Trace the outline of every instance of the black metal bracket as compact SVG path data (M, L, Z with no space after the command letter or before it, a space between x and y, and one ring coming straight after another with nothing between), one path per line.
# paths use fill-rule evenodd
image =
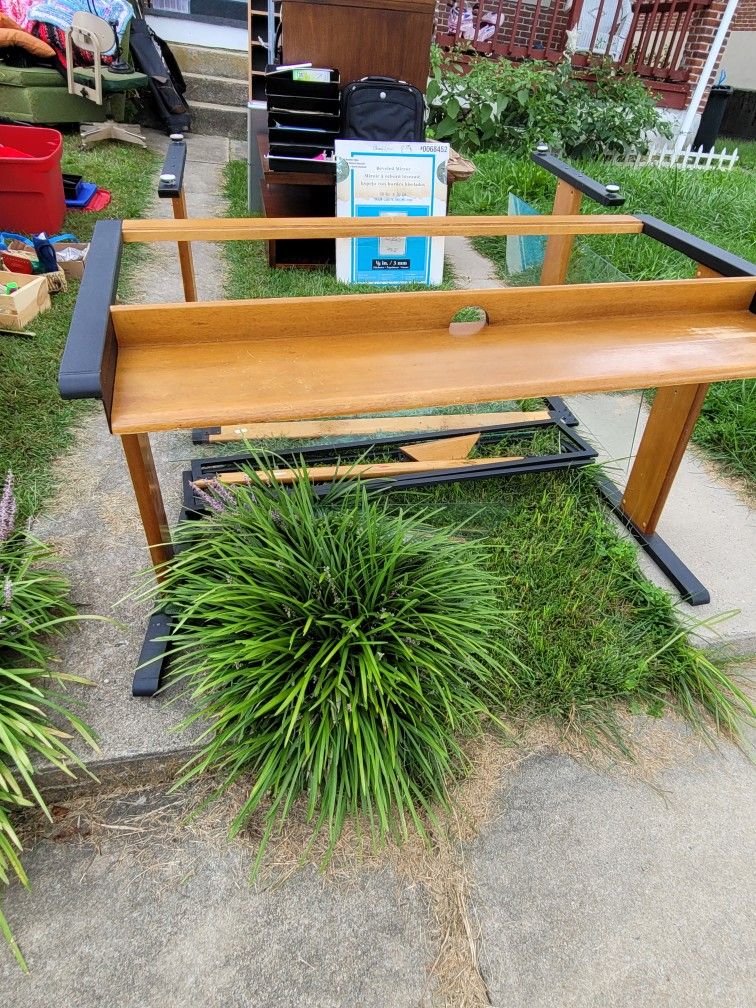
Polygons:
M219 434L221 433L221 427L219 426L213 427L201 428L192 430L192 444L210 444L210 435Z
M182 191L187 151L186 143L182 134L171 134L170 140L161 174L158 183L158 196L162 198L176 199Z
M574 427L578 426L580 422L568 407L561 397L545 397L547 408L554 418L566 426L570 427Z
M167 662L166 656L168 645L167 638L171 630L171 616L163 611L157 611L150 616L144 641L132 685L132 695L136 697L153 696L158 690Z
M710 593L665 541L657 533L647 534L641 531L624 512L621 507L622 493L616 485L606 477L601 476L597 480L597 488L609 505L613 512L655 564L679 591L684 601L693 606L708 604L711 600Z
M643 223L642 233L726 277L756 277L756 265L723 249L654 217L644 214L636 214L637 219Z
M622 206L625 202L625 197L621 196L615 187L610 188L592 178L548 152L548 147L544 144L542 149L537 149L531 153L531 159L542 168L579 191L589 198L603 206L614 207Z

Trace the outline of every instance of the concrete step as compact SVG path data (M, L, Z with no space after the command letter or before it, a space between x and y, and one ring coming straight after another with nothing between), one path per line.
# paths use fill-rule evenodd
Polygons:
M247 53L238 51L176 43L172 43L171 48L181 69L184 74L205 75L242 80L247 78Z
M247 122L246 105L241 106L193 101L190 105L192 112L192 132L212 136L223 136L241 140L246 138L247 130Z
M237 79L221 76L191 73L185 73L184 77L187 87L185 97L188 103L198 102L236 107L241 106L246 107L248 91L248 85L246 79Z

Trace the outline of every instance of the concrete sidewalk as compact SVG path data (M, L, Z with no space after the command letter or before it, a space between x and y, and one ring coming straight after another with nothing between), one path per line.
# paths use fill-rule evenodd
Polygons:
M149 772L154 779L169 779L185 757L188 741L172 731L185 710L179 704L168 706L169 696L139 700L131 697L131 682L143 641L149 607L132 596L139 585L137 574L149 567L149 559L119 439L110 435L103 412L98 407L81 425L74 450L56 464L61 489L50 507L35 523L34 533L53 544L63 557L65 573L72 585L72 598L80 612L101 615L112 622L82 622L64 636L57 649L63 667L91 679L94 689L74 688L70 692L85 705L87 721L102 740L102 753L95 757L78 743L77 748L103 780L118 781ZM237 143L224 138L188 135L185 188L188 211L194 217L216 217L224 213L222 168L232 156L238 156ZM134 280L130 300L136 303L184 301L176 248L160 243L149 245ZM180 473L197 453L185 431L151 437L169 520L173 521L180 508ZM224 269L218 245L198 242L192 246L199 297L209 300L222 298ZM146 216L172 217L171 201L155 196ZM149 147L162 155L170 141L163 133L147 130Z
M693 763L674 766L656 779L657 793L644 784L622 782L554 754L539 755L524 764L493 819L471 850L470 864L477 891L474 902L482 925L481 962L495 1008L748 1008L756 998L753 928L756 854L755 777L751 763L732 748L722 755L703 753Z
M296 868L300 847L273 845L268 862L281 884L247 882L253 852L241 842L224 843L225 822L184 826L179 818L187 808L159 791L129 794L88 808L83 798L55 808L56 822L24 858L33 890L12 884L3 895L3 909L30 964L31 976L23 977L0 942L0 1001L9 1008L44 1008L51 1000L77 1008L213 1008L217 1005L258 1008L662 1008L749 1008L754 999L753 890L756 838L754 771L745 756L728 746L721 754L691 751L672 729L665 758L670 765L646 785L617 770L602 772L548 747L493 774L492 784L470 781L476 813L474 837L417 871L412 856L341 857L325 878L312 867ZM463 822L472 814L463 801Z

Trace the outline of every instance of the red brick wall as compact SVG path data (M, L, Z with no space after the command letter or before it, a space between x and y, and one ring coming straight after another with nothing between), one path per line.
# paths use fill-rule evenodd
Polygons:
M739 0L732 23L732 31L756 31L756 0Z
M696 87L727 4L725 0L714 0L709 7L703 9L694 18L685 51L684 64L691 69L691 74L689 82L691 91ZM719 72L719 66L729 33L725 38L716 63L711 73L697 111L701 113L706 103L710 87L715 83Z

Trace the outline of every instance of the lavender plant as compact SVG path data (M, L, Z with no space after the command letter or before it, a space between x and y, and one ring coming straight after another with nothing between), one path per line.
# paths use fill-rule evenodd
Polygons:
M96 749L95 741L84 723L61 702L58 689L65 683L86 681L53 669L49 641L76 614L68 599L68 584L55 570L39 565L51 559L51 550L16 524L17 509L12 473L7 473L0 498L0 718L0 885L7 884L14 875L27 887L29 883L20 858L22 846L12 821L20 811L37 805L49 818L49 811L34 779L40 760L50 763L70 776L83 764L66 743L72 736L60 728L65 723ZM0 907L0 929L22 969L26 970L25 961Z

